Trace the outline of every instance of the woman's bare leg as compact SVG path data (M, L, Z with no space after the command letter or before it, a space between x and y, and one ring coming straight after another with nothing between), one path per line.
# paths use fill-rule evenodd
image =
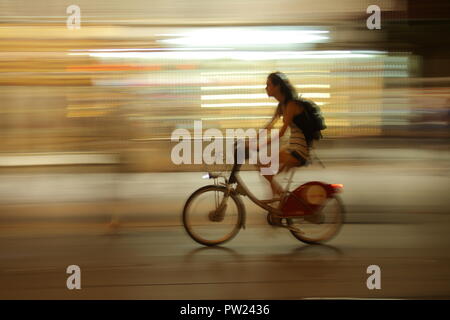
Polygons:
M274 175L263 175L265 179L269 181L272 192L274 198L281 195L284 191L280 184L274 179L276 175L284 170L298 165L299 164L299 160L294 157L287 151L282 150L279 154L279 171ZM260 165L260 167L270 166L268 165Z

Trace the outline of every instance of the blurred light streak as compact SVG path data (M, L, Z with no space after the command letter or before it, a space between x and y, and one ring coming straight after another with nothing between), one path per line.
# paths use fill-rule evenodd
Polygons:
M201 90L204 91L226 90L251 89L263 89L267 86L263 85L244 85L240 86L213 86L201 87ZM296 88L321 88L326 89L330 88L330 85L326 84L312 84L308 85L295 85Z
M233 48L211 48L207 47L203 48L165 48L159 47L161 48L124 48L102 49L70 49L68 55L88 55L91 53L98 53L107 52L105 53L114 52L149 52L170 51L203 51L216 50L214 51L223 50L233 50Z
M202 109L203 108L215 108L228 107L232 108L247 107L275 107L279 104L275 102L266 102L268 103L260 102L257 103L230 103L210 104L201 104ZM322 106L326 104L327 103L321 102L315 102L318 106Z
M104 116L105 115L109 112L108 111L100 110L89 110L83 111L85 110L81 111L70 111L67 113L67 117L70 118L92 117Z
M162 67L157 65L116 65L102 64L100 65L90 65L72 66L68 66L66 70L69 72L74 72L95 71L158 71L162 69Z
M201 100L224 100L243 99L261 99L268 98L267 94L227 94L225 95L203 95L201 96Z
M201 87L201 91L206 91L225 90L244 89L263 89L267 86L263 85L243 85L239 86L215 86Z
M268 98L267 94L227 94L225 95L203 95L201 96L201 100L224 100L245 99L261 99ZM304 97L311 98L330 98L330 94L328 93L302 93L303 98Z
M320 34L326 34L330 31L308 30L274 30L270 31L237 29L232 28L228 30L224 29L214 30L202 30L188 33L182 37L173 39L159 40L156 42L190 46L202 46L206 45L211 46L240 46L263 45L281 45L290 44L313 43L328 40L329 36L317 35Z
M330 98L330 94L328 93L302 93L301 96L307 98L319 98L326 99Z
M262 103L264 102L260 102L256 103L232 103L212 104L202 104L201 107L204 108L209 108L228 107L276 107L278 104L275 102L270 102Z
M235 75L252 74L250 75L257 74L267 74L267 75L272 72L271 71L263 70L259 71L229 71L211 72L201 72L201 75L204 76L212 76L231 75Z
M201 118L201 121L209 121L226 120L246 120L265 119L269 119L273 118L270 116L243 116L241 117L215 117Z
M325 88L323 89L327 88L330 88L330 85L328 84L311 84L309 85L295 85L296 88Z
M28 153L25 155L5 154L0 157L0 167L29 166L55 165L74 164L115 164L119 162L119 160L115 154L103 154L98 151L93 152L88 152L78 153L72 152L46 153Z
M276 60L329 59L341 59L372 58L376 56L372 54L354 52L348 53L331 53L315 51L311 52L281 51L204 51L199 52L114 52L92 53L87 53L90 57L103 58L119 58L142 59L158 59L167 60L171 59L180 60L186 59L191 60L208 60L231 59L247 61L262 60ZM69 55L77 55L77 53L69 53Z

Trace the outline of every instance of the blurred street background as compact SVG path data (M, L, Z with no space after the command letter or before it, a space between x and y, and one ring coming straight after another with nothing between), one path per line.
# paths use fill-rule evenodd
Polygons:
M89 0L1 0L0 7L0 299L295 299L317 297L410 298L450 298L450 201L449 195L450 48L450 5L448 1L385 0L381 1L243 0L216 1L204 0ZM313 100L321 107L327 127L315 149L325 168L316 163L295 173L294 184L315 180L344 184L342 198L347 210L346 223L341 233L326 246L306 246L284 231L266 225L264 212L245 199L248 213L247 228L223 248L202 249L187 236L181 226L181 210L190 193L211 182L201 178L206 171L224 169L205 165L176 165L171 161L172 131L183 128L193 132L194 121L201 121L203 129L261 129L271 118L277 104L265 94L266 75L277 70L285 73L302 96ZM270 189L256 170L246 165L242 174L254 193L267 198ZM65 267L78 263L86 275L80 293L67 290ZM367 290L365 267L378 263L386 273L382 291ZM381 8L380 29L367 29L368 7L374 4ZM79 19L74 17L73 5L79 8Z

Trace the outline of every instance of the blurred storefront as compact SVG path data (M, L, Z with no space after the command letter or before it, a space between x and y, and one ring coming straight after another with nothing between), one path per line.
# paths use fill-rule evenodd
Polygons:
M156 166L143 165L155 154L167 154L156 167L164 167L170 159L171 133L178 128L192 129L195 120L202 120L203 128L260 128L270 119L276 106L265 94L265 82L268 74L275 71L285 72L301 94L320 105L327 121L326 139L341 139L367 137L423 137L448 138L448 120L433 127L421 124L440 114L448 114L449 79L447 70L433 67L439 61L448 65L448 40L427 37L435 28L422 33L419 40L413 33L418 18L410 1L382 1L382 30L368 30L366 24L368 3L349 1L338 7L332 2L320 6L313 1L280 1L275 7L268 1L254 1L218 3L198 1L189 6L184 1L152 1L151 9L146 1L133 1L127 4L116 1L97 1L95 7L90 1L79 1L82 25L78 30L67 30L65 8L57 1L37 1L27 7L24 1L3 2L0 55L1 139L0 153L7 154L45 153L50 154L120 154L119 162L133 163L132 170L151 169ZM445 18L426 16L427 21L439 20L438 26L448 28L449 22Z

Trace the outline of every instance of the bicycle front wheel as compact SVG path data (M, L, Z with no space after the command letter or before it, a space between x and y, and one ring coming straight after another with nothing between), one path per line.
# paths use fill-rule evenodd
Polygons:
M344 221L345 209L339 197L335 196L328 199L321 209L321 210L309 216L290 218L287 219L288 225L294 227L300 231L298 232L291 230L292 235L299 240L305 243L311 244L322 243L331 239L337 235Z
M226 188L222 186L206 186L194 192L189 198L184 206L183 215L183 226L192 239L201 244L209 246L218 245L230 240L239 232L243 221L243 211L242 204L236 194L230 194L228 198L224 200L226 193Z

